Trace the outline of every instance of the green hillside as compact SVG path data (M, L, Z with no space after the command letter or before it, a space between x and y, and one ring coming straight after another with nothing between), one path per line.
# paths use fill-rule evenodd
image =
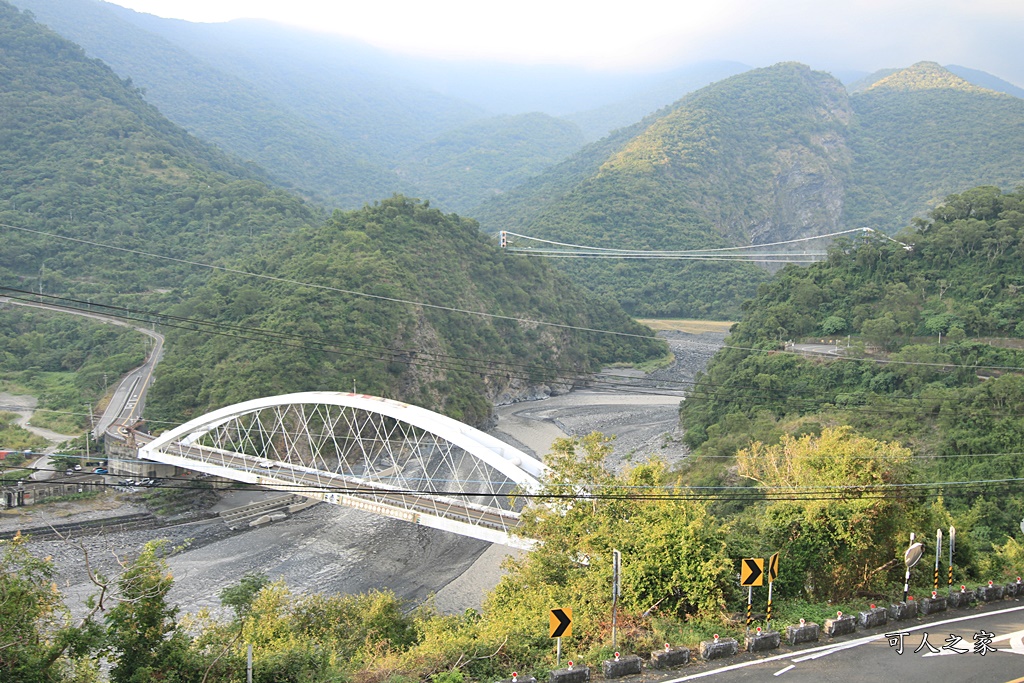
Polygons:
M0 5L0 57L5 68L0 72L0 157L0 223L182 258L213 259L244 252L258 236L281 236L321 218L298 198L267 186L261 174L185 133L145 102L136 88L75 46L4 3ZM137 256L60 241L6 228L0 246L4 281L42 290L113 296L178 285L188 269L180 265L142 264Z
M1024 180L1019 151L1024 147L1024 100L975 86L936 65L924 63L889 74L853 97L831 76L791 63L746 72L687 95L674 105L592 146L513 192L489 203L480 211L484 227L590 246L661 250L766 243L867 226L892 232L933 207L946 195L980 183L1011 187ZM717 266L565 261L567 273L614 296L634 315L736 316L739 304L766 275L732 264Z
M220 63L196 56L162 36L131 23L120 8L90 0L17 0L16 5L31 10L38 20L85 48L90 55L101 59L124 78L129 78L144 90L146 98L168 118L199 137L265 168L275 181L328 206L355 207L372 198L412 189L411 183L404 184L357 140L345 139L340 131L332 130L307 119L300 112L241 77L225 71Z
M330 287L529 319L648 334L613 305L585 295L541 264L508 258L468 220L447 216L423 203L397 196L351 214L336 212L329 221L292 194L270 188L258 175L172 125L108 68L6 3L0 3L0 168L7 182L0 187L1 261L0 286L123 306L123 315L170 327L171 344L159 370L150 409L163 420L180 420L200 410L283 388L349 389L355 379L360 389L416 401L478 423L487 418L494 397L597 368L601 362L642 360L664 352L663 345L648 338L581 337L562 329L382 302L294 284L270 286L268 281L198 267L202 263ZM72 372L83 369L84 357L65 368ZM186 320L169 320L170 311Z
M238 396L270 395L303 389L348 390L354 385L361 392L398 398L435 409L475 424L490 416L491 401L502 393L523 390L530 384L560 383L614 361L641 362L664 352L662 343L652 339L633 339L513 322L524 317L588 328L615 329L646 336L652 333L627 318L614 302L600 304L538 262L501 253L473 221L445 214L418 201L396 197L353 212L338 212L322 227L302 231L279 252L280 260L262 264L267 275L310 286L247 281L234 275L217 276L186 303L173 308L173 314L232 326L233 332L218 337L186 332L174 332L149 407L155 416L186 416ZM273 330L281 342L269 348L244 330ZM449 306L496 315L499 319L443 310ZM417 300L440 308L421 307L389 300ZM338 289L364 291L376 298L352 296ZM205 368L225 368L225 375L207 376Z
M396 192L428 198L443 208L466 213L488 197L506 190L567 157L583 144L576 125L537 114L491 118L481 109L428 89L407 76L382 53L341 38L251 20L207 25L163 19L92 0L16 0L17 5L31 10L39 19L143 88L147 99L169 118L192 133L264 168L274 182L326 206L352 208Z
M910 248L879 238L842 243L831 250L827 261L806 268L786 267L745 306L746 313L680 409L687 442L708 459L698 459L692 476L726 479L731 455L754 439L775 444L785 433L813 434L828 426L847 425L870 437L901 442L915 452L915 482L991 480L1024 476L1019 454L1024 448L1024 289L1024 190L1004 194L994 187L979 187L951 197L914 228L898 235ZM1015 530L1024 508L1024 496L1018 487L979 492L978 487L951 486L943 490L928 489L928 496L942 495L947 507L963 518L983 550ZM842 338L850 359L806 358L794 353L778 353L780 335L786 339Z
M985 183L1009 188L1024 181L1021 152L1024 148L1024 100L973 85L936 64L924 62L889 75L850 98L856 117L849 137L854 156L843 221L848 228L866 225L892 233L935 206L948 194Z

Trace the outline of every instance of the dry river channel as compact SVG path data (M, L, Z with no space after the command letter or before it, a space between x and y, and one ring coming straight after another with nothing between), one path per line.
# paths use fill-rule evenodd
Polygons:
M320 504L269 526L232 532L220 519L191 522L162 528L83 536L67 542L41 539L32 543L35 554L54 557L59 569L59 581L73 612L80 612L85 598L95 590L84 571L83 548L93 568L116 576L119 561L132 556L147 541L158 537L183 548L168 559L176 581L169 598L188 613L207 606L216 616L229 616L219 605L218 593L250 571L259 571L274 579L282 579L296 592L351 593L384 588L417 603L431 598L438 610L449 613L480 606L483 597L500 579L502 561L515 550L343 507ZM615 436L613 466L657 456L670 462L686 456L678 426L679 396L667 392L681 392L722 344L723 334L662 333L670 343L676 359L671 366L644 377L648 386L653 379L666 394L585 390L497 407L498 422L492 434L542 458L553 440L568 435L583 435L596 431ZM142 511L135 505L118 503L110 493L83 512L68 504L22 509L21 517L7 512L0 516L0 530ZM227 494L213 510L237 507L259 493L235 492Z

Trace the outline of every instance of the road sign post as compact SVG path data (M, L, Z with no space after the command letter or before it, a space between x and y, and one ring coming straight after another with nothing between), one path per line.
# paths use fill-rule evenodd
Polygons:
M768 563L767 575L768 585L768 595L765 626L767 631L772 617L772 600L773 584L778 574L778 568L779 552L776 552L769 558Z
M566 637L571 636L572 628L572 608L555 608L550 610L549 615L549 627L550 631L549 636L557 639L556 666L560 666L560 660L562 648L561 643L562 636Z
M948 591L951 595L953 591L953 559L955 543L955 529L952 525L949 529L949 555L948 578Z
M740 585L748 588L747 620L746 625L748 633L752 620L752 586L763 586L764 572L764 562L763 558L743 558L741 561Z
M748 586L748 599L746 619L746 631L749 636L749 631L752 621L752 586Z
M937 593L939 581L939 565L941 554L941 549L943 533L941 529L937 529L936 536L936 550L933 581L933 590Z
M616 646L616 625L617 603L620 594L621 586L620 581L621 553L617 550L612 550L613 566L612 589L612 649L614 650Z

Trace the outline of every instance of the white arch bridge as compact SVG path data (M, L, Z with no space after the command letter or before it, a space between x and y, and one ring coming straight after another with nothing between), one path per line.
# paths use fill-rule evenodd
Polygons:
M542 462L479 430L429 410L392 400L360 394L328 392L305 392L251 400L216 410L167 432L138 449L141 458L272 489L287 491L509 546L530 548L534 542L514 535L523 499L514 494L537 492L547 468Z

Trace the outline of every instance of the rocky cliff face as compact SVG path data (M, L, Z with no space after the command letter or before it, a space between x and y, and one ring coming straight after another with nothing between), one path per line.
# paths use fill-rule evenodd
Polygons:
M811 146L793 148L779 152L771 186L762 194L765 216L747 227L733 226L729 232L745 234L750 244L764 244L839 231L843 212L846 175L850 154L845 138L835 133L831 133L814 141Z
M763 244L835 232L840 228L849 169L852 161L848 140L848 131L853 115L848 96L840 82L824 74L798 69L803 89L783 96L802 100L793 114L782 118L764 117L758 140L752 141L755 147L761 144L764 161L761 182L751 187L754 191L748 199L747 220L728 220L719 226L720 230L740 243ZM777 128L781 122L792 129L790 137Z

